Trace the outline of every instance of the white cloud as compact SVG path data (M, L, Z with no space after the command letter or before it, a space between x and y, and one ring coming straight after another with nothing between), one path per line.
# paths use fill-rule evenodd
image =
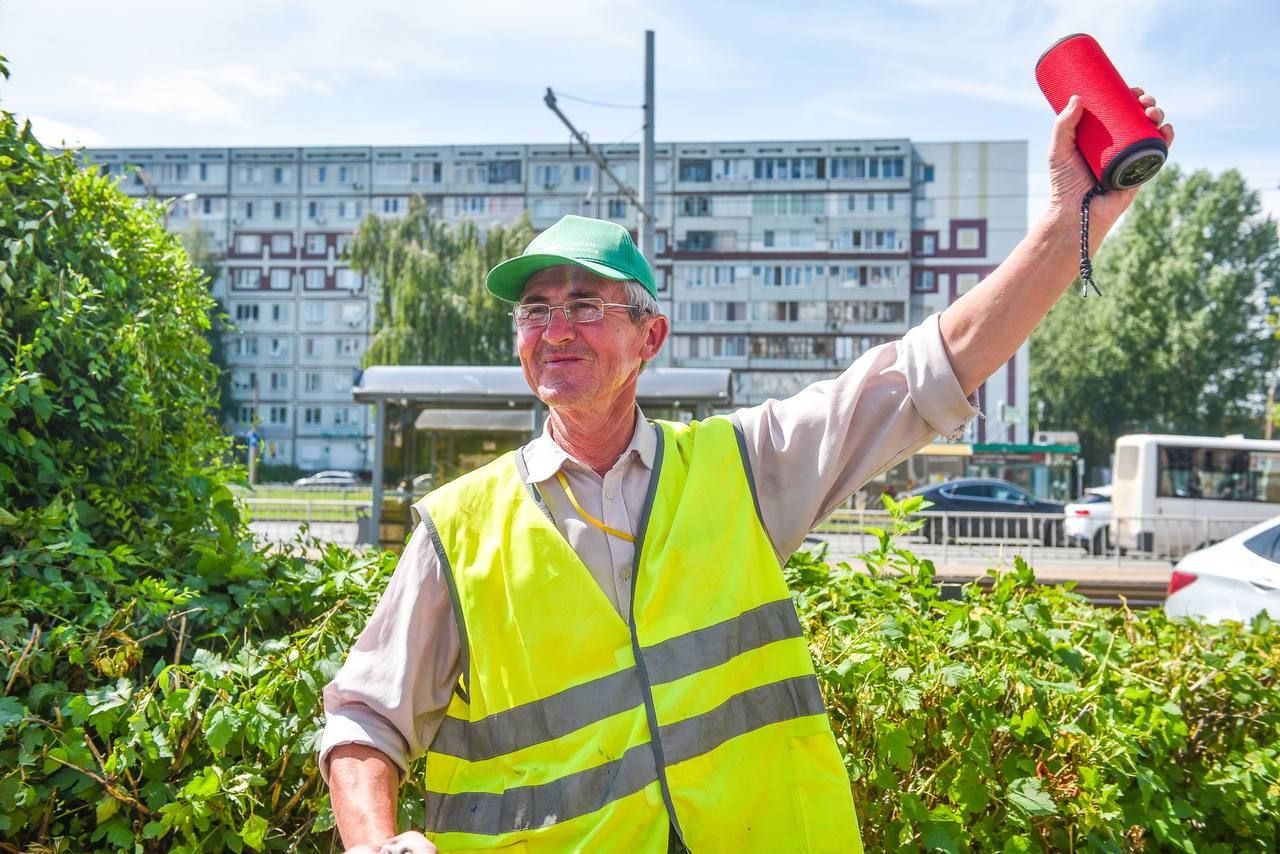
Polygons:
M102 134L90 128L80 127L46 116L33 114L26 117L30 122L35 135L44 145L52 147L92 147L102 145L104 141Z
M81 74L71 77L71 84L81 92L81 97L101 109L152 116L171 116L191 124L243 124L250 108L260 103L279 101L292 95L326 95L331 91L327 83L307 77L295 71L277 71L246 65L231 65L206 68L173 69L162 74L152 74L125 81L115 81Z

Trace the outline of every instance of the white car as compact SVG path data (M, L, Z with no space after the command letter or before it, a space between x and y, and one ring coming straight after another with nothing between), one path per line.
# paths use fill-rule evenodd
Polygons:
M1246 622L1265 609L1272 617L1280 618L1280 515L1213 545L1187 554L1176 564L1168 585L1165 609L1168 616L1196 616L1211 622L1230 620Z
M359 478L353 473L349 471L331 471L318 472L312 475L295 480L292 485L301 488L351 488L360 486Z
M1064 518L1063 532L1068 544L1082 547L1092 555L1101 555L1106 553L1111 545L1109 528L1112 515L1111 495L1112 487L1107 485L1087 489L1082 496L1064 507Z

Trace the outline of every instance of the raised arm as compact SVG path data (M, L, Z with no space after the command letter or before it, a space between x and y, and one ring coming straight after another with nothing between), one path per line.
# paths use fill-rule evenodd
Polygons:
M1051 194L1049 208L1005 261L981 283L958 299L942 313L940 320L941 337L955 375L965 394L970 394L1013 355L1077 275L1080 258L1080 202L1088 190L1097 182L1075 144L1076 129L1083 113L1079 98L1074 96L1055 122L1049 155ZM1111 191L1094 198L1091 204L1089 246L1092 253L1140 190ZM1148 117L1160 126L1165 116L1153 97L1135 88ZM1159 128L1167 143L1173 142L1173 126L1165 124Z

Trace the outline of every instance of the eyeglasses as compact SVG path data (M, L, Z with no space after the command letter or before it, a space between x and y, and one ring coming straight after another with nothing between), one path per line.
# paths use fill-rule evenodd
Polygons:
M552 305L536 303L522 304L509 313L518 328L535 328L549 325L553 310L562 310L567 323L589 323L601 320L608 308L634 309L630 304L608 303L598 298L581 298L571 300L559 305Z

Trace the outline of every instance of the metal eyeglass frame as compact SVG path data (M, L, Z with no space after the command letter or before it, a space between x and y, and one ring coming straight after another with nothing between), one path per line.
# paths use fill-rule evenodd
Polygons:
M608 308L621 308L632 310L637 308L631 304L615 303L608 303L599 298L577 298L555 305L540 303L521 304L515 309L507 313L512 319L517 328L538 328L549 325L555 309L561 310L567 322L576 324L597 322L603 319ZM598 316L585 319L576 319L571 316L571 307L584 305L594 306L599 312ZM525 309L546 309L545 321L541 322L530 322L531 318L525 317L523 323L519 315Z

